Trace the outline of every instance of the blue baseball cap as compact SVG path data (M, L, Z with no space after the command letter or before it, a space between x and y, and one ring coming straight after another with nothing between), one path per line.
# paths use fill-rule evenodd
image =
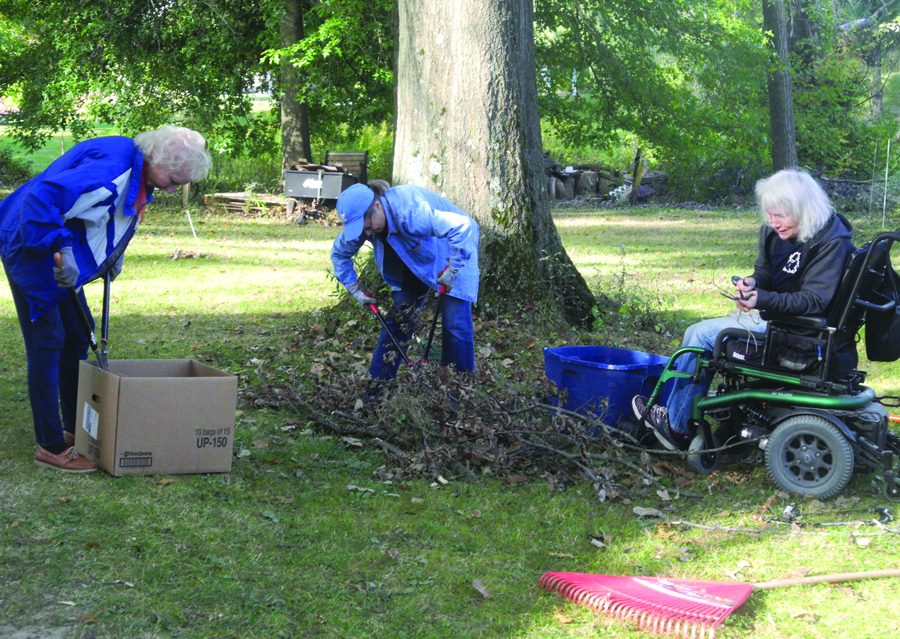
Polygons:
M374 191L364 184L353 184L338 197L336 209L344 227L342 234L345 241L351 241L357 239L363 234L365 213L372 204L375 197Z

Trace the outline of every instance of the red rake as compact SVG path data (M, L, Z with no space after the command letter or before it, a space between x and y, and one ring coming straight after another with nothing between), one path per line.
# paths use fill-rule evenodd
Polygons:
M756 584L714 580L602 575L581 573L547 572L540 578L540 585L569 599L575 603L585 605L598 612L624 620L638 623L640 628L660 635L690 639L712 639L716 627L732 612L744 603L753 591L820 583L832 583L888 577L900 577L900 569L891 569L778 580Z

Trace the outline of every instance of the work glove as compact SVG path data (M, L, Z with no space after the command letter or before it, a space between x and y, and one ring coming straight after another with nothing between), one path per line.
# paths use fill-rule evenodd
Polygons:
M77 282L79 275L79 270L71 246L60 247L58 252L60 256L60 265L53 268L54 278L60 288L65 288L74 287Z
M375 304L377 300L371 297L360 288L358 282L347 287L348 291L357 302L364 307L370 304Z
M437 284L445 286L445 292L449 293L452 289L457 284L460 270L460 268L449 266L437 277Z
M122 271L124 258L124 252L113 265L111 265L109 269L110 279L111 282L115 280Z

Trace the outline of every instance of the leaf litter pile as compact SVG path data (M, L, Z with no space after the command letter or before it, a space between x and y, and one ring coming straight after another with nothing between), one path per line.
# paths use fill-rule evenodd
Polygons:
M695 479L680 463L655 462L644 448L646 433L607 428L597 417L556 409L547 399L559 395L554 384L545 378L542 358L516 356L516 349L537 349L533 322L502 319L476 321L476 370L471 374L440 366L438 354L425 363L417 363L420 346L425 343L429 322L420 320L418 333L409 347L412 368L401 364L397 380L373 383L368 374L369 359L378 327L374 323L336 318L328 322L322 314L316 322L297 330L295 342L263 359L250 360L254 373L242 390L250 407L294 410L301 419L318 426L324 433L341 437L346 445L372 445L388 456L393 477L426 477L442 483L455 478L471 482L490 475L515 483L539 479L560 492L574 482L591 481L601 500L628 498L673 489L691 497L684 489ZM378 395L376 399L363 402L366 393Z

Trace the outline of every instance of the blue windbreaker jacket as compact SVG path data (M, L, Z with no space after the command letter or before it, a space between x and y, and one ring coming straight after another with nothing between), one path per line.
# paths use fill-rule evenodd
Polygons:
M64 246L71 246L80 271L77 287L104 275L106 271L121 256L137 227L138 217L134 208L142 179L143 156L130 137L110 136L81 142L61 156L45 170L0 202L0 257L9 278L24 290L29 303L32 322L67 295L53 280L54 253ZM147 202L152 201L151 189L147 189Z
M448 295L476 303L480 276L478 264L479 227L475 221L447 199L423 187L411 185L402 185L390 189L380 199L386 215L388 233L387 240L403 261L418 278L435 290L439 290L436 277L448 264L460 269L458 282ZM335 240L331 255L336 278L345 286L350 286L357 282L357 275L354 269L353 258L367 239L364 234L354 240L346 240L340 234ZM380 237L372 236L376 262L387 283L395 287L401 285L395 274L386 273L384 267L384 246Z

